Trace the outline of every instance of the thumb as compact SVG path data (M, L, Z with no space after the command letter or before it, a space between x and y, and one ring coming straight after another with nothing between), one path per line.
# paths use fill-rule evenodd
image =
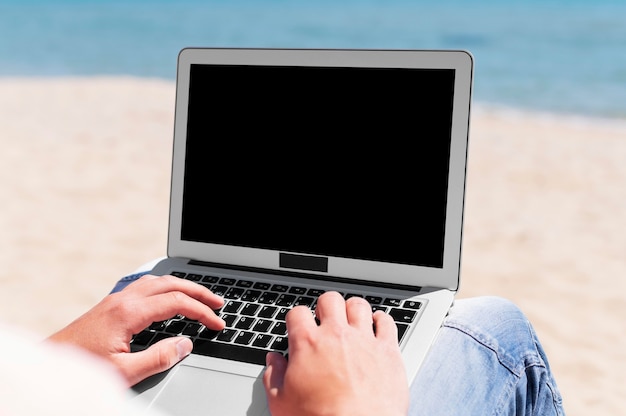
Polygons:
M283 385L285 373L287 368L287 360L280 353L270 352L266 356L266 363L267 367L263 376L263 380L268 400L275 398L278 396Z
M119 367L131 386L152 375L162 372L170 368L190 354L193 348L193 344L191 340L185 337L172 337L160 341L143 351L123 354Z

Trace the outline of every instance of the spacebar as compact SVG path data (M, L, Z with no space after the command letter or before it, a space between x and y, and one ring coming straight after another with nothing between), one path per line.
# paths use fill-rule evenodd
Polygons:
M194 343L194 345L192 353L219 358L229 359L237 361L255 364L264 365L266 364L265 357L268 351L260 349L242 346L238 345L221 343L213 341L197 339Z

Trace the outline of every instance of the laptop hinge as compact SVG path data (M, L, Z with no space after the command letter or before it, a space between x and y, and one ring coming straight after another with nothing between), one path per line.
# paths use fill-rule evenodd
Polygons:
M416 292L420 292L423 288L418 286L398 284L383 282L379 282L363 280L359 280L342 277L314 274L299 272L281 270L257 268L253 267L200 261L196 260L189 260L187 264L196 266L220 268L224 269L244 271L295 277L327 281L355 284L360 284L369 286Z

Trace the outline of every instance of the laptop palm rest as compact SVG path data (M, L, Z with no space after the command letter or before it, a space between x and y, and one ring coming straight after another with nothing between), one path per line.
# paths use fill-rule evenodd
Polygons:
M209 370L181 364L175 370L171 377L177 382L168 382L158 394L152 404L156 408L170 414L183 414L187 416L214 414L233 414L251 416L270 416L261 375L255 378L219 371ZM250 380L246 382L242 378Z

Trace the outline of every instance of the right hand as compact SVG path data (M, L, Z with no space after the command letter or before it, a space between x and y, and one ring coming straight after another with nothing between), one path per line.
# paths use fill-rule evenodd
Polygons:
M322 416L407 415L409 400L408 384L397 340L397 327L389 315L379 311L372 315L371 306L363 299L354 297L346 301L337 292L327 292L318 299L316 314L320 322L318 327L309 308L298 306L291 310L286 317L289 339L289 361L277 353L269 353L267 357L267 368L263 378L270 410L273 416ZM376 327L376 335L372 328L373 323Z

